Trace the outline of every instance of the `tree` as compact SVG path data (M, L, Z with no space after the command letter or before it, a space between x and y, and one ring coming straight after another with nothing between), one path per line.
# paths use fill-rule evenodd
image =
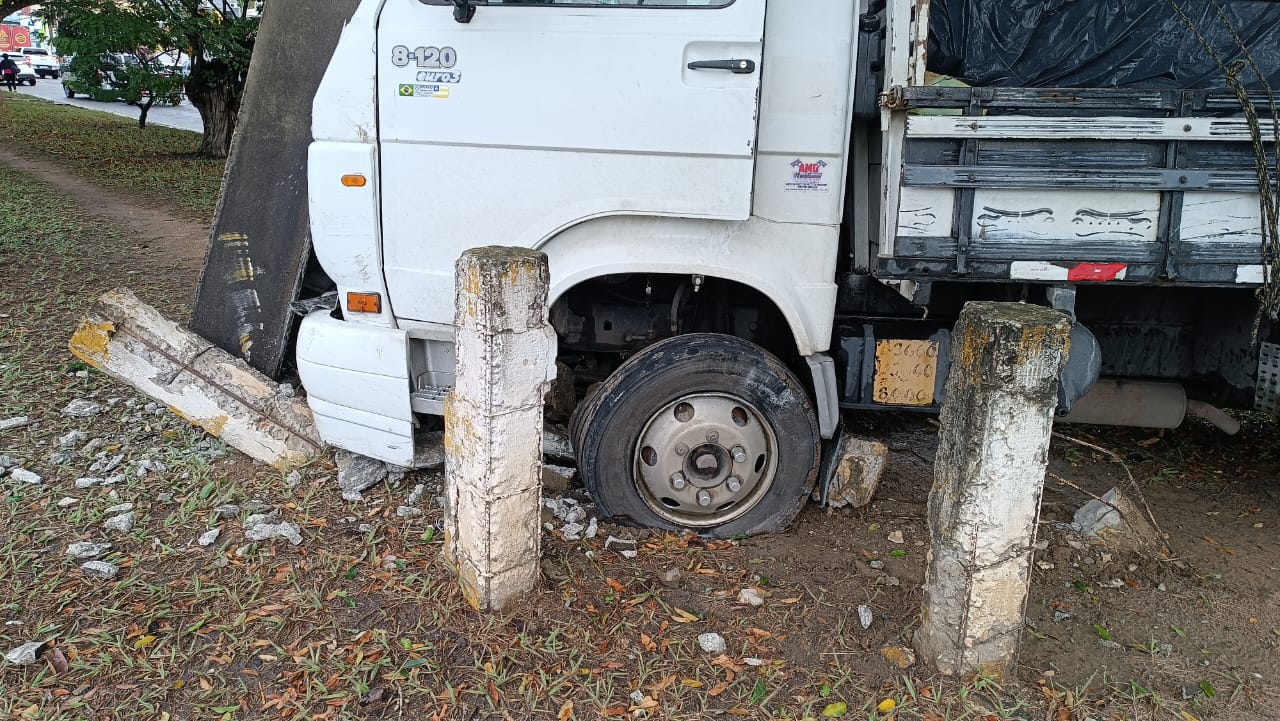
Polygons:
M177 50L163 46L171 39L154 9L126 10L108 1L100 4L95 12L68 18L60 31L59 52L75 54L66 83L70 89L102 101L124 100L140 109L139 126L145 129L148 113L154 104L180 101L185 75L175 66L161 60L168 51L176 58Z
M5 17L33 4L30 0L0 0L0 19Z
M55 43L60 52L71 52L96 58L104 54L126 54L138 60L137 67L126 72L137 91L163 88L161 69L141 60L143 55L153 58L167 50L181 50L191 57L191 69L185 77L185 93L201 114L204 132L200 153L213 157L225 157L230 147L259 21L245 9L260 9L262 0L50 0L42 5L41 14L58 28Z

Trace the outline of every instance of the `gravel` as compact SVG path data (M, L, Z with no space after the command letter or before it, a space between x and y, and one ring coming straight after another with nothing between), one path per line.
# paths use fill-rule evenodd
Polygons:
M31 418L27 416L19 416L6 419L0 421L0 431L8 430L21 427L31 423Z
M283 538L287 540L293 545L300 545L303 540L298 526L287 522L282 522L277 524L267 523L259 523L252 526L246 525L245 537L252 541L263 541L275 538Z
M72 558L79 560L96 558L112 548L112 544L108 543L80 542L75 542L68 545L66 553Z
M43 477L36 473L24 468L19 467L13 469L9 472L12 479L27 484L38 484L43 482Z
M128 512L109 518L103 523L103 527L107 530L116 531L122 533L127 533L131 531L135 522L135 514L132 512Z
M85 418L96 416L101 413L104 409L103 405L94 401L86 399L74 399L61 411L64 415L72 417Z
M59 446L64 449L73 447L83 442L88 440L89 436L86 432L78 431L71 431L59 438Z
M697 642L702 651L711 655L718 655L726 652L727 646L724 638L719 633L702 633L697 638Z
M340 489L344 494L359 493L387 479L388 471L386 464L380 461L353 453L340 451L335 456L338 469L338 481Z
M119 566L101 561L88 561L80 566L85 576L103 580L110 580L116 577L119 572Z
M743 588L739 593L736 601L740 604L756 608L763 606L765 604L765 600L761 594L756 590L752 588Z

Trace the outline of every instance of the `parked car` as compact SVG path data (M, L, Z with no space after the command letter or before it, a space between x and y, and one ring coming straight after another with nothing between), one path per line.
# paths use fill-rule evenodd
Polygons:
M6 53L10 59L14 61L18 68L17 83L20 84L26 83L32 86L37 85L37 75L34 68L29 60L25 57L14 52Z
M57 80L61 74L61 65L58 59L47 48L19 48L22 55L29 60L37 76L41 78L50 77Z
M61 75L61 82L66 98L74 98L78 95L84 95L96 100L105 102L119 99L113 95L105 71L100 67L71 56L63 67Z
M68 98L84 95L101 102L110 102L130 98L129 84L136 74L131 75L130 68L138 67L139 61L129 54L104 54L96 59L74 58L64 67L62 78L64 93ZM169 83L167 79L175 76L174 71L167 66L162 66L157 73L166 79L163 83L167 95L156 99L156 104L178 106L184 97L180 82ZM144 100L150 97L151 91L145 86L139 89L138 95Z

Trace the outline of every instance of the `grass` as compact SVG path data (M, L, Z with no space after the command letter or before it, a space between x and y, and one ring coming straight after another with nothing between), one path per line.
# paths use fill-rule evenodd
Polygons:
M1190 683L1208 682L1217 694L1190 702L1151 690L1153 684L1105 676L1068 687L1024 669L1011 679L935 677L919 665L901 672L878 657L882 643L905 643L918 623L919 589L876 587L843 568L825 573L802 567L808 555L779 562L778 538L712 542L675 534L640 534L604 525L596 540L569 542L551 532L544 535L544 567L557 569L524 603L497 615L470 612L441 555L435 504L421 517L401 520L394 511L415 482L429 485L428 499L439 493L439 475L414 474L401 485L370 490L367 504L341 502L327 457L302 470L298 485L249 462L110 379L77 363L65 350L67 336L83 309L102 291L124 284L174 317L183 317L194 283L194 271L143 264L115 229L75 209L54 189L18 176L0 200L0 419L26 414L36 424L0 433L0 450L46 477L40 486L0 480L0 621L0 652L32 639L52 642L37 665L0 668L0 717L22 719L143 718L174 719L515 719L704 718L988 721L1004 719L1175 718L1184 709L1203 720L1209 708L1241 708L1249 680L1206 671ZM301 528L305 543L249 542L243 537L242 517L217 519L215 507L259 499ZM80 539L113 543L103 559L121 567L113 581L86 579L64 549ZM125 478L111 487L74 488L100 453L124 454ZM866 514L829 527L841 535L883 536L891 516ZM121 502L135 503L138 523L127 535L103 531L104 509ZM605 535L626 532L641 539L638 558L625 559L602 548ZM92 398L110 407L94 419L68 419L59 410L74 398ZM743 585L760 586L770 599L762 609L739 608L732 601ZM55 460L60 437L74 429L102 440L92 450L79 443ZM695 641L706 630L723 634L729 647L723 655L705 655ZM791 544L831 543L811 516ZM877 625L861 630L854 608L863 602L876 607ZM684 580L673 590L657 582L662 569L680 567ZM222 531L213 546L197 547L194 539L212 527ZM137 474L141 459L161 460L166 470ZM896 559L884 547L866 558ZM173 155L166 164L201 163ZM5 114L27 101L4 102Z
M54 160L62 167L86 179L105 186L131 192L179 211L203 219L210 218L216 204L224 166L224 161L195 157L201 139L198 133L158 126L138 129L136 121L112 114L63 105L28 96L6 94L0 101L0 143L10 152L25 152Z
M0 650L31 640L51 642L40 663L0 669L0 717L31 719L123 718L328 719L404 715L411 718L623 718L639 715L692 720L714 713L749 718L810 718L843 701L847 718L884 718L876 706L892 697L898 719L1014 718L1026 702L980 678L963 683L866 673L851 655L789 659L788 629L819 610L800 589L770 578L769 592L793 600L749 617L730 605L755 551L748 542L708 544L690 536L651 536L635 561L604 551L603 541L546 540L546 558L566 572L526 603L499 615L471 613L441 556L435 505L421 518L399 519L394 512L413 482L427 482L438 495L440 478L415 476L404 485L370 493L382 502L352 505L339 500L329 458L303 470L301 483L290 489L278 473L253 465L105 376L78 364L64 346L79 313L102 291L121 284L181 317L194 279L190 270L138 266L116 230L74 209L51 187L20 177L0 199L3 263L0 277L0 419L26 414L35 424L0 434L0 450L45 477L39 486L0 480L0 615L19 624L0 626ZM301 546L244 540L240 518L217 519L214 507L259 498L303 529ZM102 559L121 568L113 581L87 579L64 549L80 539L113 543ZM714 592L704 600L670 597L654 580L659 569L673 565ZM124 454L124 478L112 487L74 488L100 454ZM133 502L138 523L127 535L103 530L106 507ZM107 404L109 410L92 419L68 419L59 410L76 397ZM714 628L728 639L730 652L712 659L696 647L696 635ZM97 440L68 447L69 458L53 458L62 436L75 429ZM211 527L222 531L214 545L200 549L193 540ZM138 475L141 459L160 460L166 470ZM851 637L836 647L858 648Z

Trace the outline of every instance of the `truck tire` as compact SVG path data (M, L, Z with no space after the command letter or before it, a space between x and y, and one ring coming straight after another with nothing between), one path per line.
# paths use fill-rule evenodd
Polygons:
M63 87L65 96L70 99L74 99L76 94L72 88L68 86L64 85Z
M691 334L660 341L629 358L577 408L570 424L581 477L603 518L649 527L689 531L720 538L780 531L793 522L816 483L821 444L814 407L802 385L781 361L756 345L735 337L716 334Z

